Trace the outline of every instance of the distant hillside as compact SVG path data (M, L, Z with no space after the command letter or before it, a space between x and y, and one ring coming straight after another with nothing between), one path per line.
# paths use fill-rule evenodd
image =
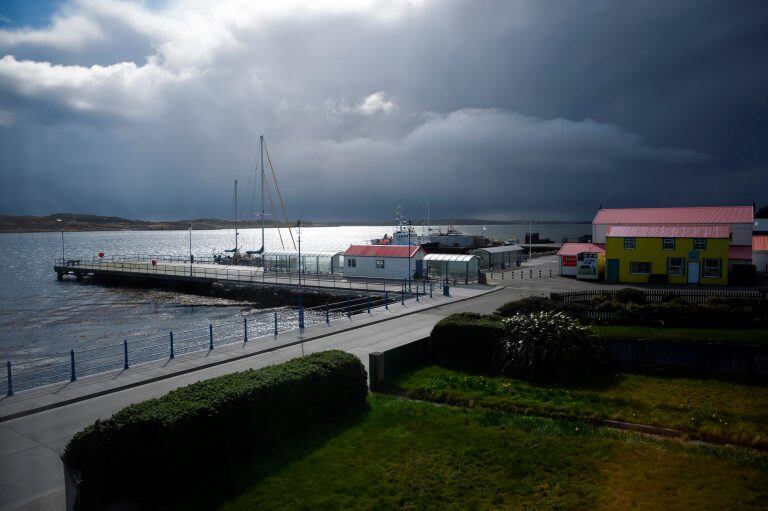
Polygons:
M204 219L160 221L135 220L112 216L103 216L84 214L60 213L46 216L22 216L0 215L0 232L49 232L63 229L67 231L164 230L186 230L191 223L193 230L233 229L236 223L232 220L214 219ZM433 219L431 225L454 225L458 227L465 225L496 225L528 223L522 220L498 221L475 219ZM391 221L383 222L315 222L302 220L302 225L311 226L391 225ZM237 222L238 228L256 228L261 226L261 222L254 220ZM272 221L266 221L267 227L277 226ZM564 223L562 222L547 222L537 221L533 223ZM588 222L567 222L571 223L590 223ZM420 221L414 225L421 225Z

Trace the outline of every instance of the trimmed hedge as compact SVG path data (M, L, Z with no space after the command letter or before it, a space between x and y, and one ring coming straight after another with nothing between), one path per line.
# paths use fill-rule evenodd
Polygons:
M497 309L495 314L504 317L511 317L517 314L529 314L539 312L562 312L576 318L582 318L586 312L590 308L587 304L581 303L564 303L556 302L547 297L528 297L521 299L508 302Z
M462 313L449 316L436 323L430 335L430 350L439 358L447 359L459 362L488 365L504 339L505 330L498 318L472 313Z
M81 474L79 509L96 509L120 499L156 504L173 498L174 492L191 488L215 475L225 475L245 460L249 463L257 462L277 444L295 434L324 420L364 406L368 390L365 369L357 357L341 351L326 351L257 370L249 370L203 381L175 390L159 398L128 406L106 420L100 420L75 435L66 447L63 460Z

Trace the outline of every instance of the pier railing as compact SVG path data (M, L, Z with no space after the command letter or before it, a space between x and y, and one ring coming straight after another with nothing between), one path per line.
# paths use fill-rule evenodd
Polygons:
M96 272L117 272L152 277L161 276L176 277L180 279L239 282L244 283L257 283L296 286L317 287L344 290L382 292L396 290L401 284L401 280L360 277L346 277L342 274L299 272L280 272L264 271L259 267L232 265L224 265L201 262L196 258L191 265L189 260L171 261L163 262L158 259L139 260L129 256L115 256L115 259L93 258L89 260L67 259L57 259L55 265L57 271L81 273ZM444 277L432 277L412 280L411 287L418 285L424 286L424 282L442 283ZM462 280L451 277L448 281L456 285L463 284Z
M0 390L4 395L11 396L17 392L57 383L76 380L85 377L113 371L126 371L137 365L197 352L210 352L220 347L242 344L274 342L282 334L303 329L308 325L327 324L361 314L370 314L376 309L405 305L405 301L422 301L433 295L432 286L413 287L411 292L407 292L407 286L404 282L397 290L387 291L383 295L354 298L349 297L345 300L314 307L283 308L242 316L235 320L211 323L206 327L172 331L167 333L141 338L128 338L108 344L90 347L76 347L70 351L33 359L5 361L6 377L0 379Z

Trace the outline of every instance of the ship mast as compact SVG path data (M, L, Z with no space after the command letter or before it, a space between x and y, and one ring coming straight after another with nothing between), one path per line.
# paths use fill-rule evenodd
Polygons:
M264 198L265 186L264 153L264 137L262 133L260 137L260 165L261 187L261 235L262 247L261 245L262 263L264 259L263 253L265 249L265 202Z

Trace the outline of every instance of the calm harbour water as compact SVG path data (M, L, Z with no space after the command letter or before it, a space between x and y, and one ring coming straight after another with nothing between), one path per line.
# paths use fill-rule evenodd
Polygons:
M71 280L57 281L53 266L55 259L61 257L62 246L60 233L0 234L0 361L25 359L133 339L164 334L170 330L206 327L211 322L228 321L259 310L260 305L231 299L194 295L162 289L126 288ZM64 232L64 250L67 258L91 258L102 252L109 256L142 253L184 256L189 251L188 231L111 231L107 232ZM302 251L342 251L351 244L362 244L393 230L383 226L354 226L350 227L314 227L302 229ZM233 233L230 229L192 232L192 253L199 257L209 257L233 246ZM573 238L590 232L589 224L533 224L533 231L557 241L564 237ZM501 239L524 236L528 225L487 226L486 232L481 226L456 226L463 232ZM256 229L241 230L240 245L255 250L260 244L260 231ZM276 228L266 232L266 247L273 250L282 249ZM292 248L287 231L281 230L287 249Z

